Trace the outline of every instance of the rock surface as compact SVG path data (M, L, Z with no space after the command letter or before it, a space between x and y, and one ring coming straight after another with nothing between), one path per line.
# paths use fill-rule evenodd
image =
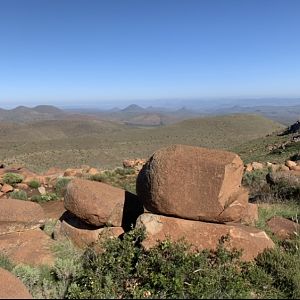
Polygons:
M224 151L181 145L175 145L157 150L144 166L138 175L136 187L138 195L147 210L154 213L175 216L181 218L206 221L218 221L220 215L229 205L235 201L237 196L245 193L240 188L244 166L239 156L233 153Z
M54 242L49 236L39 229L32 230L28 230L23 232L16 232L3 235L0 236L0 252L8 256L12 261L16 263L20 263L32 265L39 265L44 264L49 265L53 265L54 261L54 257L51 248Z
M0 299L33 299L29 292L23 283L15 276L13 274L2 268L0 268Z
M297 223L285 218L277 216L275 216L268 220L267 224L269 228L274 235L280 239L290 239L300 235L300 224Z
M65 237L69 239L77 246L81 248L84 248L98 242L101 238L106 237L117 237L124 233L123 227L108 227L100 228L89 225L81 221L80 219L68 212L66 212L62 217L58 224L56 226L54 234L54 239L58 240Z
M0 235L9 233L14 232L37 228L44 224L45 220L45 216L44 212L42 208L39 204L28 201L19 200L13 199L1 199L0 204Z
M85 222L92 225L99 226L105 226L105 225L125 228L130 230L131 224L135 224L136 219L143 211L142 205L136 196L124 190L99 182L80 179L74 179L68 184L64 199L65 208L72 213Z
M137 221L137 228L145 228L146 232L146 238L142 243L143 247L148 249L156 245L157 241L161 241L169 238L174 242L184 239L187 242L193 245L192 250L201 250L205 249L214 250L217 248L218 243L221 238L228 235L230 238L226 246L229 250L235 248L239 250L243 250L242 256L242 260L247 261L253 260L258 254L263 252L266 248L273 248L274 244L264 231L241 225L227 225L188 220L150 214L142 214Z

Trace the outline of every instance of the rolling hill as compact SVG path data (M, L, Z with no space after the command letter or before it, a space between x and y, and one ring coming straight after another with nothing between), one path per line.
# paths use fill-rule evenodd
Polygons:
M138 157L148 157L156 150L164 146L177 143L215 148L232 149L246 142L266 135L283 128L280 124L256 115L231 115L225 116L191 119L167 126L142 128L129 126L105 120L78 120L74 119L40 121L27 124L0 123L0 133L1 137L0 152L1 162L8 164L18 163L23 164L34 170L41 171L55 165L62 168L79 166L86 164L95 166L100 168L120 166L123 159Z

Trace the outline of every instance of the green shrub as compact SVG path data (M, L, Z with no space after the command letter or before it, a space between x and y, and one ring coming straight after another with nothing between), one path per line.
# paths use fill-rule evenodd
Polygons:
M58 200L59 198L56 193L47 193L49 194L41 195L35 195L31 197L31 201L40 203L52 201Z
M6 173L3 177L3 182L7 184L14 185L18 183L21 183L24 179L22 175L14 173Z
M62 178L58 178L55 184L54 191L55 189L56 194L62 197L63 195L64 197L64 192L65 194L67 184L71 181L71 179L67 177L60 177Z
M0 254L0 267L9 271L13 271L12 270L14 266L12 262L11 262L7 256L1 253Z
M108 176L104 174L98 173L100 174L97 174L89 176L89 178L88 179L93 181L104 182L108 182Z
M31 180L28 184L29 187L35 189L39 188L41 185L39 181L37 180Z
M221 242L216 252L203 251L196 253L188 252L189 247L184 242L174 243L167 241L160 242L157 246L147 251L139 246L144 234L139 230L134 230L124 236L123 241L117 239L109 240L103 245L105 250L102 254L97 254L90 249L85 252L82 258L82 269L73 283L69 287L67 296L74 299L83 298L92 299L115 298L161 298L165 299L180 298L184 299L197 298L251 298L255 292L256 297L263 297L267 295L273 296L279 293L272 285L272 280L269 275L264 272L259 272L256 267L249 263L242 263L239 259L240 253L236 251L227 251ZM256 278L257 274L260 278L259 282ZM248 272L254 278L249 278ZM255 279L257 286L254 287Z
M122 176L132 175L135 174L135 169L133 168L118 168L114 170L115 173Z
M28 197L26 191L20 190L16 191L15 189L14 191L10 192L10 198L22 200L28 200Z
M273 285L283 293L285 298L289 298L300 299L300 238L295 239L297 240L282 242L280 246L274 250L266 251L257 258L257 265L272 277Z

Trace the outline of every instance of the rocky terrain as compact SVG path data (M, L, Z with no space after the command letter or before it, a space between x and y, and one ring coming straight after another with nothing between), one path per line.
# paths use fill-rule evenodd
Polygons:
M170 241L175 243L183 240L192 246L189 251L197 253L204 250L217 251L221 239L228 251L240 250L242 254L241 261L253 261L267 249L276 249L277 240L296 239L300 228L298 223L283 216L277 215L265 219L266 227L258 226L265 203L249 203L248 189L243 183L243 176L260 172L271 171L266 178L271 186L287 178L299 185L300 179L297 161L286 161L284 165L253 162L245 166L237 154L225 151L182 145L173 145L156 151L148 160L142 159L123 160L123 167L111 171L85 166L80 168L63 170L52 168L42 174L35 173L21 166L3 166L0 170L1 181L0 208L0 252L15 264L23 264L35 267L46 264L50 267L56 266L55 245L67 239L80 249L90 248L101 256L104 250L102 243L108 239L121 239L133 230L141 230L146 234L141 244L145 252L155 248L158 242ZM29 299L28 291L12 275L6 276L5 270L0 269L0 274L6 287L0 291L1 298L11 295L11 285L15 284L18 291L15 295ZM127 184L122 188L121 181L137 185L129 191Z

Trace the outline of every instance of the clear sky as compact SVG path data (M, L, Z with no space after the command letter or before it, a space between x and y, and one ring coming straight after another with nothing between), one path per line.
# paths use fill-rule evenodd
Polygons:
M228 97L300 97L300 0L105 0L0 0L0 105L17 104L25 105L46 103L59 104L81 104L106 103L113 100L134 102L145 99L188 99Z

